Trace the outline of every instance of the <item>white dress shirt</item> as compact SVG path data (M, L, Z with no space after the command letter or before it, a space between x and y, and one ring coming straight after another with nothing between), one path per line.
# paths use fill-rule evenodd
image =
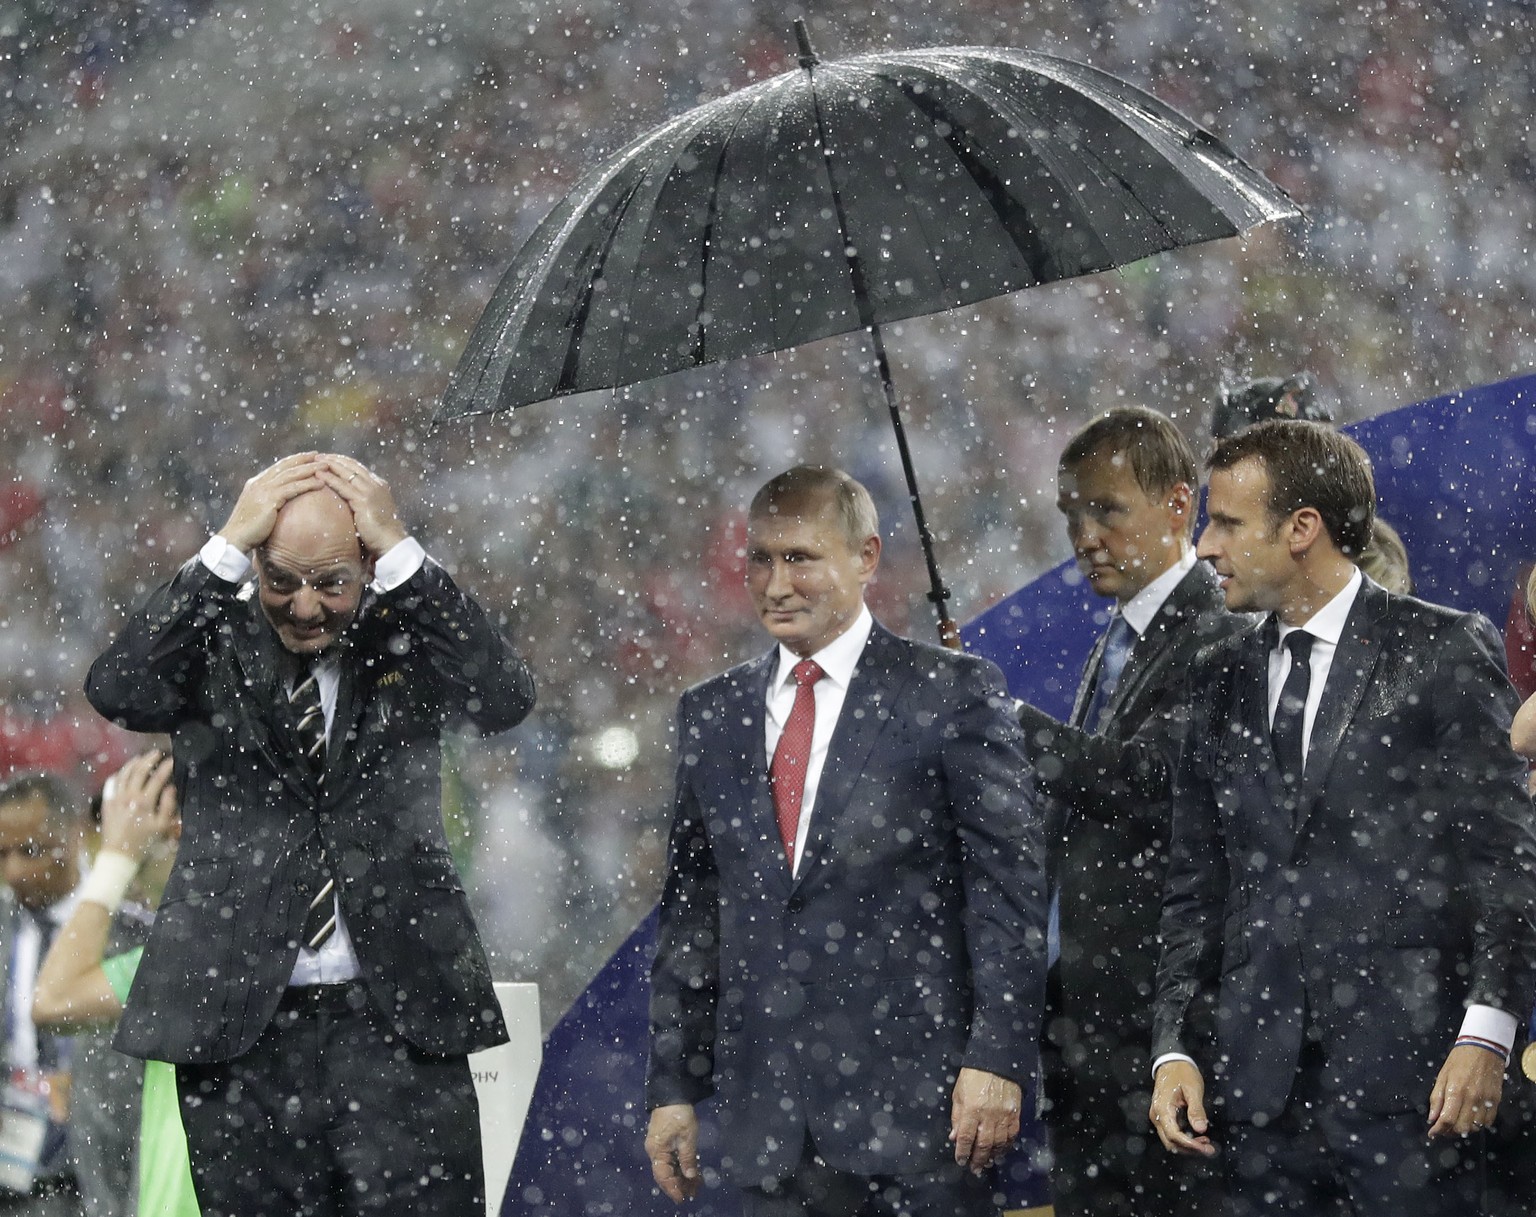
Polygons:
M848 629L821 650L807 658L817 663L825 674L812 686L815 697L815 718L790 873L797 874L806 843L819 780L852 676L872 630L873 620L866 606L861 605L860 612ZM792 709L797 687L792 674L801 657L780 645L777 671L769 685L765 713L766 755L771 760Z
M1186 547L1178 561L1153 580L1133 597L1119 608L1120 614L1135 633L1138 639L1146 633L1171 594L1197 562L1194 549Z
M360 975L360 966L337 896L333 895L336 924L333 932L317 951L302 946L289 981L290 985L328 984L344 982ZM377 593L389 591L407 582L422 566L426 557L424 549L414 538L406 537L376 561L370 589ZM217 577L232 583L242 583L253 569L249 558L219 535L213 535L199 552L200 561ZM313 667L322 701L327 739L330 735L335 715L340 676L339 662L322 657Z

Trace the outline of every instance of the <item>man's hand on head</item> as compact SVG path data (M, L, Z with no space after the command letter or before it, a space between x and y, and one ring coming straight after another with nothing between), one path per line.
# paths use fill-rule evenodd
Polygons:
M355 518L358 537L368 557L375 562L408 535L398 516L392 494L386 482L359 462L346 456L327 454L321 457L320 480L347 502Z
M249 553L267 540L275 525L279 512L293 498L325 487L326 483L321 480L324 465L318 453L306 452L283 458L247 481L229 517L219 533L231 546L243 553Z

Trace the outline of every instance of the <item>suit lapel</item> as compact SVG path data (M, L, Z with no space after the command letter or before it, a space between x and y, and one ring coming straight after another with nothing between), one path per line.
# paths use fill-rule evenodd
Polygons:
M360 735L358 720L365 701L359 696L357 665L353 662L348 648L340 657L338 665L338 691L321 776L322 783L334 783L346 762L356 753L355 741Z
M1092 696L1107 644L1107 631L1102 631L1099 636L1085 666L1083 677L1079 685L1069 721L1072 726L1090 730L1092 725L1084 722L1092 700Z
M778 646L745 667L742 678L723 691L718 712L722 733L719 737L721 770L726 781L737 782L744 771L748 776L746 827L743 833L757 873L761 874L787 897L790 887L790 876L779 835L769 779L769 765L766 750L766 705L770 684L778 664Z
M1297 826L1303 824L1322 794L1336 756L1342 737L1360 704L1374 671L1381 652L1380 620L1389 596L1369 580L1362 583L1333 657L1310 735Z
M884 728L910 671L898 664L902 648L899 640L876 622L855 668L820 776L808 838L792 888L798 888L835 847L837 824L849 804L851 793L865 767L873 744Z
M245 619L232 625L230 636L236 664L244 680L248 703L254 710L244 716L252 741L291 788L300 795L306 794L307 768L299 753L296 727L289 712L282 674L280 643L257 606L247 602Z
M1174 641L1178 629L1188 617L1199 610L1209 578L1209 567L1198 561L1179 581L1159 609L1146 631L1137 638L1115 691L1110 698L1103 717L1104 723L1113 722L1142 690L1157 661Z
M1247 756L1257 759L1271 806L1280 809L1287 805L1285 786L1275 762L1269 727L1268 694L1269 685L1268 668L1270 651L1274 648L1278 627L1271 616L1262 627L1252 630L1242 641L1242 657L1237 675L1237 690L1239 719L1248 734ZM1289 830L1294 817L1286 815L1285 826Z

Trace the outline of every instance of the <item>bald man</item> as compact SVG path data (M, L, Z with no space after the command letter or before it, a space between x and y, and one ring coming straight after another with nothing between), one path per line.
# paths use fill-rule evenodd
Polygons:
M178 857L117 1032L116 1045L131 1056L175 1062L196 1190L204 1217L370 1214L473 1214L485 1210L477 1111L466 1055L506 1039L487 964L444 833L440 803L441 733L450 729L503 732L522 720L535 701L531 676L486 615L405 532L386 482L349 457L305 452L280 461L247 482L222 530L133 616L88 674L87 695L99 712L133 731L171 733L183 827Z

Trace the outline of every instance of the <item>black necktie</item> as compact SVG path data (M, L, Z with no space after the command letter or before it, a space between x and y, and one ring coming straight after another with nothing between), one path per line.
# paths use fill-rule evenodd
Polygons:
M295 714L301 752L316 776L324 769L326 732L323 704L315 668L300 671L298 681L288 698ZM334 880L325 873L326 859L322 848L321 860L322 870L316 882L317 891L309 903L303 929L303 941L309 949L318 949L334 932L336 921L333 896Z
M1305 710L1311 682L1310 653L1315 637L1298 629L1286 637L1285 644L1291 655L1291 666L1284 683L1271 728L1271 736L1278 768L1281 776L1291 783L1299 782L1304 770L1303 734Z

